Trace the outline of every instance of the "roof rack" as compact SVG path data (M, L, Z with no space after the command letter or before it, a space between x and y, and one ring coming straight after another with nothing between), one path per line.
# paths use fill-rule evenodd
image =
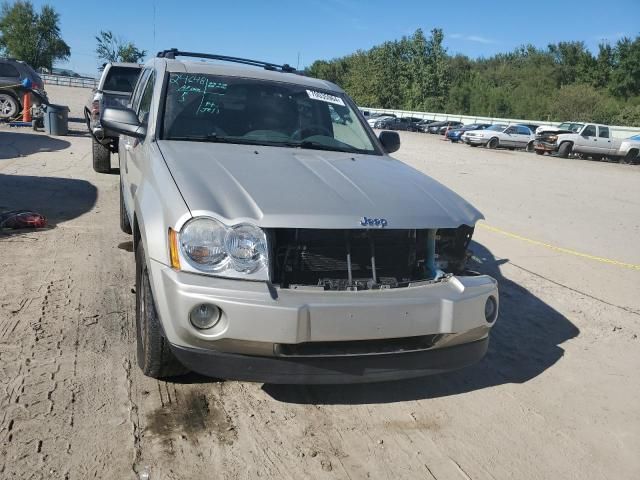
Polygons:
M296 72L296 69L287 64L280 65L261 61L215 54L209 54L190 52L179 51L178 49L174 48L158 52L157 58L175 59L176 56L182 56L202 58L237 63L248 65L261 67L266 70L275 71L279 71L287 73L292 73Z

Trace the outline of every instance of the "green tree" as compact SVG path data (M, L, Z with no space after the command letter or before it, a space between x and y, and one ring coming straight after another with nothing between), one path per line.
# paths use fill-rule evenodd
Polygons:
M615 96L627 98L631 96L640 95L640 37L636 37L635 41L625 37L616 43L613 53L613 67L610 79L610 87Z
M563 86L555 92L553 100L550 107L550 112L552 119L559 120L567 120L587 122L597 122L607 124L611 123L615 116L618 109L618 104L603 91L597 90L593 86L585 84L576 84Z
M0 14L0 49L6 54L26 62L34 68L44 67L50 70L55 61L67 59L70 55L70 48L61 37L59 25L59 14L49 5L42 6L40 13L36 12L31 2L19 0L12 4L4 1Z
M549 44L548 50L555 63L554 74L559 85L566 85L576 83L587 83L591 82L596 60L583 42L561 42L557 44Z
M124 62L137 63L143 60L146 55L146 51L138 49L132 42L125 42L118 38L110 31L100 31L99 35L95 37L97 42L96 53L99 59L109 62Z
M552 121L570 120L608 122L630 125L640 124L640 38L619 40L615 45L601 44L595 56L581 41L561 42L541 49L531 45L523 45L512 51L473 60L461 55L449 56L443 46L444 34L440 29L433 29L427 38L419 28L413 35L378 45L366 51L360 51L342 58L315 62L309 69L309 74L338 83L362 106L465 114L482 116Z

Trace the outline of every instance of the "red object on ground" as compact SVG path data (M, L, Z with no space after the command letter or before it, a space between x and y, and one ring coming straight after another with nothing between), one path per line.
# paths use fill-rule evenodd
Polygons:
M0 229L5 228L13 229L32 228L44 228L47 224L47 219L39 213L27 210L23 210L19 211L13 211L0 214Z
M32 120L31 109L31 96L29 91L26 91L23 96L23 122L31 122Z

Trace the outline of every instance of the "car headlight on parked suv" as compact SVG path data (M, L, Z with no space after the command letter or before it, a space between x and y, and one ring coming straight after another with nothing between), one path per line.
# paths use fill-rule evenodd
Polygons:
M178 242L179 258L185 260L172 267L187 271L239 278L248 278L256 280L268 280L268 253L266 236L263 230L255 225L244 223L232 226L227 226L215 219L208 217L197 217L185 223L178 235L170 236L170 242Z
M252 273L267 266L266 262L267 256L267 245L265 233L260 228L250 224L241 224L233 227L227 231L225 238L225 249L230 258L235 270L244 273Z

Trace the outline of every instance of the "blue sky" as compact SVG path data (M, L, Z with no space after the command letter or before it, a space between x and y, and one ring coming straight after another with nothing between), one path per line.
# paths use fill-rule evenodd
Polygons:
M435 1L405 0L392 2L379 0L242 0L231 2L196 0L189 2L177 0L58 0L52 1L32 0L36 7L48 3L53 5L61 15L62 36L71 47L72 54L69 62L60 65L82 73L95 73L98 63L95 54L95 36L99 30L111 30L123 39L132 41L152 54L161 49L175 47L185 50L212 52L296 65L300 54L302 67L318 59L327 59L340 56L410 34L420 27L426 32L435 27L443 28L445 35L445 44L450 53L462 53L472 57L487 56L528 43L543 47L549 43L565 40L583 40L594 52L602 38L613 42L625 35L634 37L640 33L640 0L617 0L606 2L591 0L569 1L532 0L522 1Z

